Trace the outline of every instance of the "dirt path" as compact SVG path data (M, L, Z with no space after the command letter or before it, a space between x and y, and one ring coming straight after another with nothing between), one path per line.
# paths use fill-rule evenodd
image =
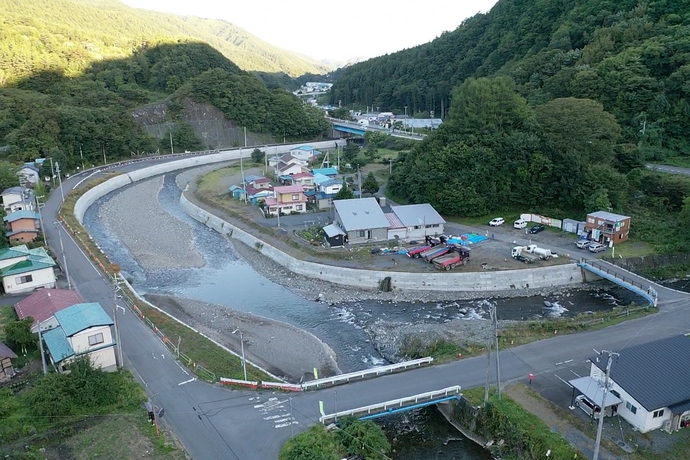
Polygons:
M552 409L548 402L531 394L529 388L522 384L510 384L503 389L507 395L530 412L538 417L551 428L552 431L557 433L567 441L575 448L584 454L586 458L593 458L594 440L590 438L584 433L573 426L566 420ZM602 447L599 453L599 458L605 460L625 460L625 457L618 457Z

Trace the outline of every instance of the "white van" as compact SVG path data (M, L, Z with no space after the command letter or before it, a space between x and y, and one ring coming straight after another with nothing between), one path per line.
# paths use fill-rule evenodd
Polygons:
M514 228L517 229L523 229L528 226L528 222L520 218L514 222Z

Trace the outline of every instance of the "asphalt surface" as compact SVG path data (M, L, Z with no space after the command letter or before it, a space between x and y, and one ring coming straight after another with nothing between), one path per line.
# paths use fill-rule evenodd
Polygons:
M131 312L119 313L125 364L144 384L153 404L165 408L164 420L175 433L193 458L267 460L276 460L281 446L288 438L319 421L319 401L323 401L326 413L359 407L456 385L469 388L483 385L486 375L486 357L478 357L358 382L318 391L291 394L230 390L193 379L193 375L175 361L166 347ZM500 355L502 382L526 379L529 373L536 374L535 379L555 379L556 375L567 375L572 368L582 369L582 364L598 350L605 349L619 351L625 347L690 331L690 295L655 285L659 295L659 313L597 331L574 335L556 335L550 339L502 351ZM112 314L114 301L111 284L96 269L70 236L61 229L69 273L73 284L85 300L99 302ZM46 230L51 248L59 254L58 227L50 224L57 220L56 213L61 201L60 193L52 193L43 211ZM64 181L65 193L91 172L87 171ZM611 265L611 270L636 279L642 284L652 283ZM122 166L118 170L131 170L147 166L150 161ZM514 235L496 230L496 238L514 241ZM554 248L560 250L573 252L573 248Z

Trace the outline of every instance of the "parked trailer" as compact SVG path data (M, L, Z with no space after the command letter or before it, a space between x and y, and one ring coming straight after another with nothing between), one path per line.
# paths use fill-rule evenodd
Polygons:
M556 253L552 253L550 249L535 247L530 252L537 255L542 259L549 259L557 257Z
M453 269L458 265L465 265L469 259L470 253L468 249L463 247L452 248L452 250L448 254L440 257L435 258L432 262L437 269L449 270Z
M428 263L431 263L433 259L447 254L451 250L447 245L443 247L436 247L423 252L421 255L421 258Z
M419 258L423 252L428 250L432 248L432 246L428 245L420 245L422 246L418 246L407 249L407 256L413 258Z

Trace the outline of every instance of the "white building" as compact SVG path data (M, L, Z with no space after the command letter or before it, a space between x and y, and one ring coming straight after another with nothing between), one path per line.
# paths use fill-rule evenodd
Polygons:
M397 206L391 206L391 211L397 218L390 222L394 226L395 233L400 239L413 240L423 240L425 236L437 236L444 233L445 220L440 215L429 203L417 204ZM397 226L398 220L402 225L402 227Z
M28 249L26 245L22 245L0 250L0 275L5 293L12 294L27 292L40 288L54 288L56 280L54 269L55 263L43 248Z

